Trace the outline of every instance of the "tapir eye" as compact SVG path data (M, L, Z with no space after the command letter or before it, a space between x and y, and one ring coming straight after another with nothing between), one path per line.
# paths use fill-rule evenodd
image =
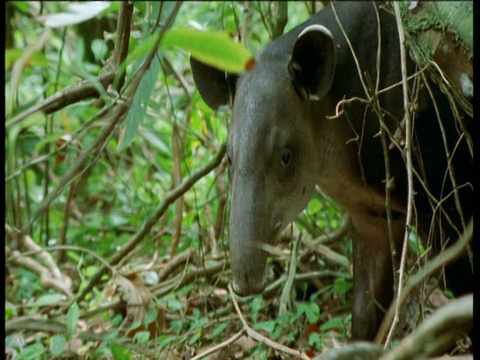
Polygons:
M283 166L285 167L291 164L292 156L291 151L287 150L282 154L281 161Z

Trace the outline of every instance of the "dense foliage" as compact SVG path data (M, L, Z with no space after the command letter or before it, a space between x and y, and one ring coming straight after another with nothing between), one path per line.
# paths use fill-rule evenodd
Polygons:
M25 359L77 356L92 358L148 358L192 356L229 338L242 328L227 289L230 275L227 258L228 179L223 154L229 119L229 111L214 112L205 105L194 88L186 50L154 43L168 29L226 30L240 38L247 49L254 53L283 30L282 16L288 15L285 31L308 17L310 4L298 3L278 6L270 3L183 3L135 2L127 39L120 39L122 3L101 5L46 2L9 2L6 6L7 17L5 86L6 98L5 190L6 208L6 353L10 358ZM289 305L279 316L279 295L289 263L290 241L281 242L279 255L271 260L269 276L279 280L270 287L265 298L258 296L240 304L245 317L257 332L292 348L317 351L334 338L344 342L350 324L345 312L350 279L348 242L339 242L333 247L328 261L321 260L312 239L328 240L326 233L341 226L341 212L319 194L300 217L289 239L305 239L300 248L299 275L304 281L297 281ZM257 357L267 357L272 350L243 336L237 347ZM126 52L120 63L112 58L122 43ZM151 52L155 56L140 78L136 77Z

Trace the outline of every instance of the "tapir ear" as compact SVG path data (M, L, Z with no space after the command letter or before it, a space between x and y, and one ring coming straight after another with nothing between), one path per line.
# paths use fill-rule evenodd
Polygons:
M190 56L190 62L195 83L203 99L208 106L215 110L223 106L231 106L233 99L237 77L229 74L216 68L201 62Z
M294 46L292 57L288 66L288 69L298 95L304 100L318 100L327 94L331 86L334 74L336 61L334 41L331 32L323 26L319 25L310 25L301 32Z

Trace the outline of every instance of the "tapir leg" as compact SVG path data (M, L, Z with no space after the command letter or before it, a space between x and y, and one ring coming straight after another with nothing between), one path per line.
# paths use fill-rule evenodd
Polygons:
M385 313L393 299L393 276L392 261L386 220L382 217L361 214L352 216L353 257L354 297L354 302L352 318L352 340L373 340L377 332ZM403 236L404 223L396 219L393 228L395 237L398 242Z

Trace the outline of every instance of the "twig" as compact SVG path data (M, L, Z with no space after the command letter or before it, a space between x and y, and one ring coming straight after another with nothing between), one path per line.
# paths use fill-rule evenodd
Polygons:
M300 282L308 280L312 280L316 278L321 278L328 277L337 278L344 277L345 274L337 271L327 270L323 270L321 271L314 271L306 273L295 274L294 281L296 282ZM282 276L267 286L263 293L263 298L267 299L275 295L276 295L278 288L282 287L287 278L286 275L282 275Z
M113 72L115 73L118 80L115 86L116 91L119 93L124 84L125 78L125 67L121 68L122 63L124 62L128 54L131 31L131 27L134 5L132 1L127 1L121 3L118 19L117 30L116 28L117 38L110 63L113 68ZM107 69L108 66L103 69Z
M47 288L53 288L66 294L70 298L74 298L70 288L54 260L52 256L33 241L33 239L27 235L26 235L19 239L23 245L25 247L33 252L38 254L38 258L44 266L16 250L11 253L11 257L7 261L13 261L17 264L29 269L39 275L42 285ZM5 230L9 237L14 238L19 236L19 232L14 230L7 224L5 224Z
M183 142L176 122L174 122L171 136L172 148L172 158L173 162L172 169L172 185L175 187L179 185L182 179L181 162L181 155L183 152ZM183 221L184 200L182 195L175 202L175 213L173 223L173 230L170 254L171 257L175 256L176 251L180 240ZM191 106L189 106L186 112L186 118L189 118L191 113Z
M264 344L267 346L286 354L306 360L310 360L310 358L304 353L298 350L295 350L275 342L268 338L253 330L247 323L240 309L236 299L236 296L233 291L231 283L228 286L231 297L233 303L237 313L243 326L243 331L249 336L255 340Z
M108 267L111 271L115 271L108 263L108 262L92 250L83 247L72 245L57 245L53 246L50 246L46 248L40 248L37 250L26 251L18 254L21 256L28 256L39 253L46 252L65 250L70 250L80 252L84 252L90 255L100 261L104 265ZM5 261L7 262L15 260L15 256L11 256Z
M176 256L171 259L159 272L159 280L162 281L165 279L180 266L187 262L191 261L196 264L200 263L199 262L198 254L196 250L192 248L188 248L187 250Z
M58 236L58 240L57 245L64 245L66 240L66 236L68 228L70 216L71 216L71 212L72 204L74 197L76 185L76 182L72 182L69 189L63 213L62 220L62 225ZM61 250L57 254L57 263L63 263L64 259L65 252Z
M297 265L298 249L301 242L302 235L301 234L293 241L293 248L291 251L290 261L288 267L286 280L281 293L278 314L281 315L287 312L287 308L292 308L292 302L291 298L292 290L297 269Z
M243 329L238 332L226 340L212 347L197 355L190 359L191 360L197 360L202 359L208 355L209 355L223 348L228 346L236 341L243 335L244 331Z
M400 10L398 2L393 2L399 38L400 54L402 81L405 128L405 150L408 189L407 192L407 210L405 222L405 231L399 269L399 276L397 285L395 305L395 315L389 333L385 342L384 346L387 347L393 335L395 327L399 320L400 299L401 299L404 277L408 240L410 232L413 212L413 179L412 142L412 124L410 116L410 111L408 91L406 57L404 44L405 40L403 28L401 19Z
M191 282L195 279L201 277L212 277L213 275L223 271L227 268L227 264L225 260L223 260L214 265L208 267L200 268L196 270L188 272L184 271L184 272L173 279L164 282L151 288L150 291L157 297L161 297L177 289L182 286Z
M20 317L14 318L5 322L5 333L6 335L10 334L14 332L33 331L37 333L41 332L45 332L57 334L62 334L67 333L67 327L65 321L61 321L53 320L45 318L41 318L29 316Z
M328 247L322 244L313 244L307 240L304 240L305 245L313 252L319 255L327 260L340 265L347 270L350 271L350 263L348 258L332 250Z

